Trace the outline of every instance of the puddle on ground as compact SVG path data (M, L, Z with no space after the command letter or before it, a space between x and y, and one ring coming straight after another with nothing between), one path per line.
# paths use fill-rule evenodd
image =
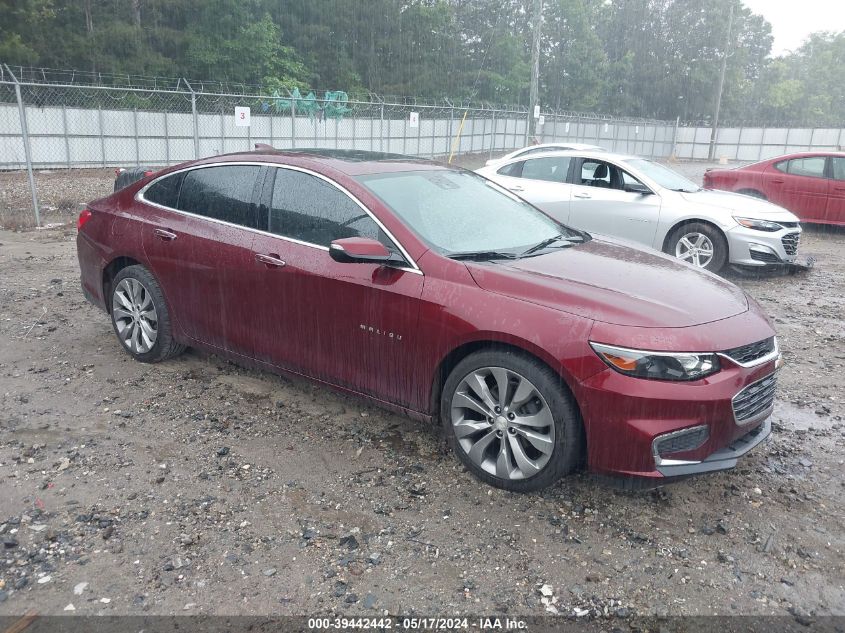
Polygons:
M832 416L828 415L821 416L816 414L814 408L802 408L788 402L776 400L774 412L772 417L773 421L778 423L785 428L791 430L808 430L815 429L826 430L832 428L837 422Z

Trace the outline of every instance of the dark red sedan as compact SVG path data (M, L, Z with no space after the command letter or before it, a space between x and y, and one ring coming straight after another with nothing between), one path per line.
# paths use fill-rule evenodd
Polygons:
M745 194L764 199L781 206L796 214L802 222L845 225L845 152L830 153L814 152L806 152L786 155L734 169L718 169L706 171L702 185L707 189L718 189Z
M460 460L481 480L509 490L526 491L545 487L585 462L595 472L660 480L728 468L769 435L779 353L774 330L756 303L728 281L653 251L641 250L565 227L480 175L423 160L362 152L284 152L263 150L190 162L158 172L92 204L79 217L78 251L84 291L90 302L108 312L121 347L141 362L160 362L191 346L272 371L303 375L421 420L439 420Z

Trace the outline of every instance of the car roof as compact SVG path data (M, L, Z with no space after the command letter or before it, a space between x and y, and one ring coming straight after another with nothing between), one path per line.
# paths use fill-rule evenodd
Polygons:
M324 167L350 176L405 171L436 170L450 169L459 170L461 168L422 158L392 153L362 150L351 150L323 148L277 149L267 146L258 146L255 150L214 156L191 163L197 165L216 162L258 161L286 165L309 167Z
M508 161L518 162L524 160L532 160L537 158L559 156L576 156L586 158L594 158L600 160L604 160L608 159L612 160L621 161L633 159L642 159L643 157L630 154L613 153L605 150L587 149L559 150L550 149L549 150L532 154L528 157L521 156L509 158Z
M791 159L795 158L814 157L824 156L845 157L845 151L833 151L809 150L808 151L796 152L773 157L760 162L778 161Z

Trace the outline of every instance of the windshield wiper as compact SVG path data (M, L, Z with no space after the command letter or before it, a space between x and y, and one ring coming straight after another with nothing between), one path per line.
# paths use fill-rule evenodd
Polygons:
M470 251L455 253L447 256L451 259L458 260L470 260L483 261L499 259L515 259L519 257L515 254L510 252L490 251Z
M690 193L694 193L702 190L701 188L691 189L693 190L682 188L673 188L675 189L670 189L670 191L677 192Z
M564 241L570 244L583 242L584 238L581 236L566 236L562 234L557 235L546 239L524 251L520 256L523 257L532 254L549 246L558 241Z

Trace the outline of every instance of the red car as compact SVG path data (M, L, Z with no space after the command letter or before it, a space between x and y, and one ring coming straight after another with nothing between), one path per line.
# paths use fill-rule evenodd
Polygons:
M481 480L509 490L526 491L545 487L585 462L593 472L645 478L654 484L670 478L726 468L769 435L779 354L774 330L757 304L730 282L653 251L637 249L565 227L497 185L472 172L417 159L364 152L286 152L264 150L191 162L159 172L91 204L79 217L78 252L84 293L93 304L109 313L121 347L141 362L163 361L191 345L253 366L305 376L421 420L439 420L458 457Z
M796 214L802 222L845 225L845 152L830 153L814 152L806 152L786 155L734 169L717 169L706 171L702 185L707 189L718 189L745 194L764 199L781 206Z

